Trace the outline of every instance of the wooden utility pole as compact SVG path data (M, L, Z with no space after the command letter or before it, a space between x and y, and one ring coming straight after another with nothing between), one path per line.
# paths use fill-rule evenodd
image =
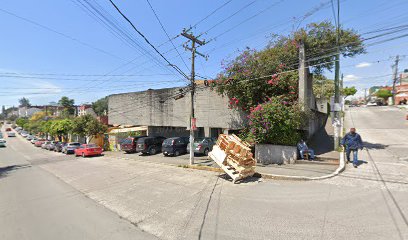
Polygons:
M192 34L188 32L185 28L181 34L181 35L188 39L192 42L191 48L186 45L185 43L184 48L192 52L192 56L191 61L192 59L191 72L190 80L191 84L191 106L190 127L190 165L194 165L194 131L196 127L195 111L194 106L195 84L195 56L196 54L206 58L208 57L196 51L196 45L201 46L205 44L205 41L202 41Z
M400 59L398 54L395 59L395 62L393 66L394 71L393 74L393 79L392 96L392 102L394 106L395 104L396 87L396 83L398 79L398 66Z

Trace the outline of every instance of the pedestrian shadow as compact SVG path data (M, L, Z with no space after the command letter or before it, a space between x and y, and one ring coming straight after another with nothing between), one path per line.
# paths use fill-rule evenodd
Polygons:
M368 164L368 162L363 160L358 160L357 166L359 166L363 164Z
M366 142L364 140L363 145L364 147L370 150L375 149L384 149L388 147L390 145L386 145L378 143L374 143Z
M28 164L24 164L22 165L14 165L3 167L0 168L0 178L4 178L5 177L9 174L9 172L23 168L27 168L32 166Z

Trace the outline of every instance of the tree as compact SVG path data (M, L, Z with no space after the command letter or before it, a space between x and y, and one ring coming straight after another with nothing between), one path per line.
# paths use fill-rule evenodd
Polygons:
M24 98L19 99L19 103L20 105L18 106L23 107L29 107L31 106L30 102L27 98L23 97Z
M217 80L212 84L219 93L227 96L232 101L233 105L249 113L250 108L267 101L270 97L275 96L284 95L288 98L297 98L297 89L298 75L296 71L298 66L298 46L302 41L305 45L306 56L309 65L316 65L310 68L315 75L321 75L324 70L333 70L336 48L332 47L336 45L336 28L330 22L310 23L306 28L297 31L288 36L278 36L274 38L264 50L259 51L247 49L242 52L233 61L222 62L223 71L217 76ZM364 47L360 36L352 30L341 28L340 52L345 57L351 57L359 54L364 53Z
M349 87L347 87L342 90L344 91L342 91L344 96L346 97L355 95L355 94L357 91L357 89L353 86Z
M92 108L97 115L98 116L106 115L108 110L108 98L106 97L100 99L95 102L92 103Z
M23 128L27 128L26 127L29 121L27 118L17 118L16 120L16 124L21 127Z
M217 92L229 98L230 107L243 111L250 116L261 104L270 104L271 109L278 109L277 104L286 105L286 107L297 105L298 91L298 75L297 70L299 62L298 58L300 44L304 44L305 48L307 63L311 72L316 76L321 76L325 70L331 71L334 66L336 50L336 28L329 21L318 23L313 23L287 36L275 36L265 49L258 51L247 48L231 61L222 62L223 71L218 75L212 86ZM340 52L343 57L352 57L365 52L361 37L353 30L340 28ZM278 138L271 139L268 135L277 134L277 128L270 128L274 132L258 131L256 141L267 141L271 143L280 143ZM279 124L282 129L287 128L293 133L290 120L279 122L270 111L262 121ZM245 130L247 132L251 130L250 123ZM294 142L293 138L284 142Z
M386 89L380 89L374 94L379 98L385 99L383 100L386 102L387 102L388 98L393 96L390 90Z
M313 78L313 92L316 98L323 98L330 99L330 97L334 96L334 81L332 80L327 79L325 76L321 75L317 75L317 76Z
M81 136L87 137L86 138L87 143L89 143L91 139L95 136L106 132L107 128L106 126L101 123L91 115L87 114L76 118L73 121L72 128L72 132Z
M75 100L73 99L71 99L65 96L63 96L58 102L58 104L64 108L62 112L62 117L68 117L75 114L75 108L74 103L75 105Z
M63 119L59 120L54 120L51 122L50 131L53 134L58 136L60 142L62 140L63 136L66 140L69 133L70 133L73 127L73 123L72 120L68 119Z

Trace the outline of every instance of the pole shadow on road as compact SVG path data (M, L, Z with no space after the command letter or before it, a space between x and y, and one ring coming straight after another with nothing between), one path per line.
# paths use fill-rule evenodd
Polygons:
M0 168L0 178L6 177L9 173L9 172L17 170L23 168L27 168L32 166L28 164L24 164L22 165L14 165L3 167Z

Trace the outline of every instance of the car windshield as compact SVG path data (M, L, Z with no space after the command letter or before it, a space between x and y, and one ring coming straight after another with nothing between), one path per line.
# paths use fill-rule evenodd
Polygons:
M200 143L203 142L204 138L198 138L194 139L195 144L196 143Z
M163 141L163 145L172 145L175 139L166 139Z
M68 146L80 146L80 143L69 143Z
M127 138L123 140L122 143L123 144L131 144L133 139L131 138Z
M88 148L95 148L99 147L95 144L89 144L85 146Z

